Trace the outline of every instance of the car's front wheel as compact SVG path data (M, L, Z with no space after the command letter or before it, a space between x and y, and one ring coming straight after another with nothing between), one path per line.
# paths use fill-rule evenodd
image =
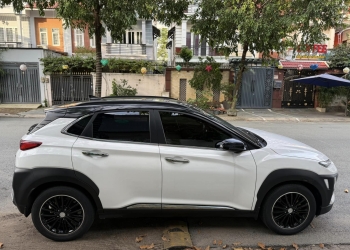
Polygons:
M48 189L42 192L35 200L32 207L32 220L37 230L43 235L51 240L60 241L67 241L76 239L80 237L89 230L94 220L94 209L89 199L80 191L70 187L61 186Z
M264 202L262 213L262 218L266 226L278 234L289 235L298 233L305 229L312 221L316 212L316 201L311 191L304 186L295 184L290 184L278 187L271 191Z

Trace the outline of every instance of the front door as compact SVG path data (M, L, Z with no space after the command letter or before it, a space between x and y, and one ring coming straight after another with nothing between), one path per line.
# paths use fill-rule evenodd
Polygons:
M294 76L286 77L284 81L284 91L283 96L282 107L287 108L313 108L314 106L314 85L308 84L306 84L296 83L291 80L306 76L302 76L296 75Z
M237 103L237 107L244 108L272 108L272 94L273 90L274 70L271 68L248 68L243 74L241 87L238 98Z
M82 137L78 138L72 149L72 158L74 169L84 174L94 181L100 191L99 196L104 209L131 208L160 208L161 200L161 167L158 144L154 143L151 137L150 120L150 111L145 111L131 110L129 111L113 111L95 114Z
M165 144L160 144L160 150L162 166L162 209L184 209L188 208L193 209L200 207L212 208L221 207L247 210L251 210L255 188L256 166L250 151L245 151L241 153L236 153L215 148L216 143L234 136L209 122L200 118L177 112L165 112L160 111L160 116L165 138Z

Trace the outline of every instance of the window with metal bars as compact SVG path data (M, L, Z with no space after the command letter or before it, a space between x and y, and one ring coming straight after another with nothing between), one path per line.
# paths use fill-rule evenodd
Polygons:
M187 79L180 79L179 94L179 100L182 101L186 101L186 93Z

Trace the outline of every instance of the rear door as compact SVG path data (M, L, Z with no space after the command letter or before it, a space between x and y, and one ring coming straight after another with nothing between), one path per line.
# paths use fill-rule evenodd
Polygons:
M84 174L94 181L100 191L99 195L104 209L131 208L160 208L161 200L161 165L158 144L154 142L151 121L151 110L131 110L100 112L94 115L91 121L84 131L82 136L77 139L72 149L72 158L74 169Z

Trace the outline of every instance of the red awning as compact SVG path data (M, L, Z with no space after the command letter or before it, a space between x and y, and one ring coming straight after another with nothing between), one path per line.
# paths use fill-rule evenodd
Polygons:
M280 61L280 65L284 66L283 67L283 69L297 69L299 64L303 66L303 69L310 69L310 66L317 63L318 67L317 69L327 69L329 68L328 64L324 61Z

